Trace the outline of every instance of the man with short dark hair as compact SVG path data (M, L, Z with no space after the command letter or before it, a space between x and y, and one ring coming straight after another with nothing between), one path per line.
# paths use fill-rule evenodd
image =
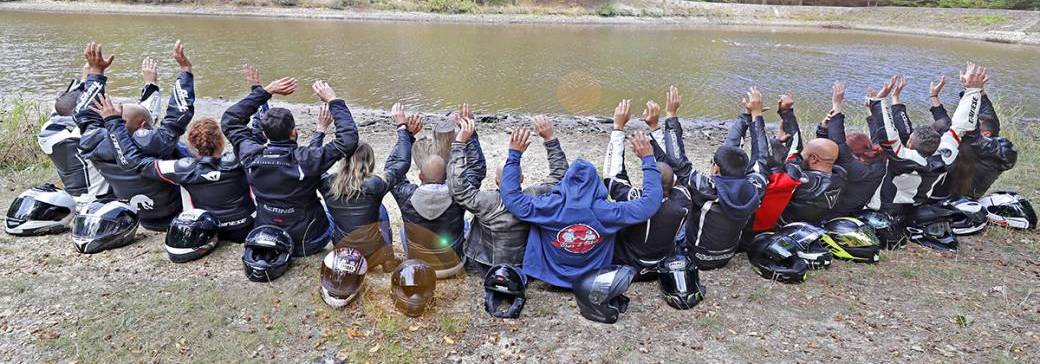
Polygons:
M635 224L621 230L618 235L614 252L614 263L632 266L640 271L636 279L647 279L655 277L654 271L658 263L675 252L677 243L684 239L686 221L691 201L691 197L685 186L677 185L672 168L663 161L657 161L657 166L661 173L661 181L663 192L662 205L652 217L644 223ZM614 117L614 129L611 133L604 162L604 174L611 201L628 201L637 199L642 196L643 190L633 187L625 167L624 158L625 127L630 116L627 106L623 113L616 113ZM654 101L649 101L644 112L644 120L657 140L663 138L663 132L658 125L660 108ZM672 95L678 96L678 92L673 85L669 92L669 101L666 106L669 119L674 117L679 106L678 98L673 99Z
M690 250L699 270L707 270L720 268L726 265L735 254L746 226L761 203L768 180L766 168L771 152L764 126L762 97L757 88L752 87L744 103L748 115L731 124L730 131L725 144L715 150L710 173L702 173L695 170L687 157L683 140L683 130L674 112L681 100L678 90L672 88L669 94L669 103L664 135L658 143L665 148L655 150L658 160L667 161L673 168L677 181L688 189L692 198L685 234L685 248ZM745 126L751 132L751 159L739 146L744 133Z
M347 105L325 81L316 81L311 87L320 100L327 105L335 127L335 139L323 145L319 139L305 146L298 145L296 141L298 134L292 112L283 108L270 108L259 124L267 144L248 125L251 116L274 95L290 95L296 90L297 80L288 77L273 81L265 87L254 87L249 95L228 109L221 120L222 131L234 147L235 153L246 170L247 177L257 204L256 226L271 225L284 229L294 241L293 256L305 256L320 253L331 241L333 230L328 217L318 197L322 174L339 160L352 155L358 144L357 128Z

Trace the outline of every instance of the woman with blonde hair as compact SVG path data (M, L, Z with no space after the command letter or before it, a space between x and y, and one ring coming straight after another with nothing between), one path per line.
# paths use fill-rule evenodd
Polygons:
M400 104L395 104L392 110L398 137L397 142L387 158L382 176L375 173L375 157L371 145L361 141L351 158L340 161L337 172L324 175L320 189L335 228L333 239L337 246L348 246L360 250L368 261L369 267L384 266L383 271L388 271L396 267L392 246L387 211L382 205L382 200L392 187L405 178L411 161L411 152L415 134L422 130L423 124L418 115L405 116L403 108Z

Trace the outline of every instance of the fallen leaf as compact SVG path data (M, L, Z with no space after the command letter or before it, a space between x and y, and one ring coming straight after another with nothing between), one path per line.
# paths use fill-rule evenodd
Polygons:
M455 341L451 338L448 336L444 336L443 338L445 343L449 345L454 345L455 343Z
M375 353L379 351L380 347L380 345L378 344L369 349L369 353Z

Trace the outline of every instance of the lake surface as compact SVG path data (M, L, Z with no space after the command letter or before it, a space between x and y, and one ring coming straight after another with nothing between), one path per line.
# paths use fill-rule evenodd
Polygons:
M829 108L830 83L839 78L849 86L847 109L859 104L868 85L879 85L886 75L903 74L911 80L904 97L919 116L926 112L928 80L945 73L951 82L943 97L948 105L956 100L958 68L970 59L990 66L991 92L1003 106L1014 104L1030 117L1040 116L1040 48L972 41L852 31L782 28L669 26L493 25L134 15L89 15L0 11L0 95L53 93L80 72L82 47L92 39L117 56L109 75L113 95L133 96L140 87L139 64L146 55L160 60L162 86L169 88L177 65L168 54L174 41L181 38L194 62L199 97L238 98L247 91L240 71L242 63L253 63L262 70L265 81L282 76L296 76L306 88L287 99L294 102L314 102L308 84L316 79L328 79L350 106L387 108L398 99L421 111L445 111L464 100L487 112L609 114L619 98L633 98L637 114L648 97L663 103L666 87L673 82L685 92L681 115L702 118L732 118L740 95L751 85L760 85L771 100L780 92L793 90L803 117L815 120Z

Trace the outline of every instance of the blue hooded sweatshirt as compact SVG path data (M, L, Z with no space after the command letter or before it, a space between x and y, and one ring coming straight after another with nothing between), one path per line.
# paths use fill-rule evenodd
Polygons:
M504 167L500 187L502 200L505 206L515 217L532 225L529 234L523 262L523 272L527 275L558 287L571 288L572 282L585 272L610 265L613 258L615 234L624 227L643 222L651 218L661 206L663 193L661 183L661 176L653 156L642 157L643 183L643 196L635 200L623 202L608 201L608 192L595 168L590 162L580 159L571 164L564 177L550 193L539 196L524 195L520 187L521 174L520 163L522 153L511 149Z

